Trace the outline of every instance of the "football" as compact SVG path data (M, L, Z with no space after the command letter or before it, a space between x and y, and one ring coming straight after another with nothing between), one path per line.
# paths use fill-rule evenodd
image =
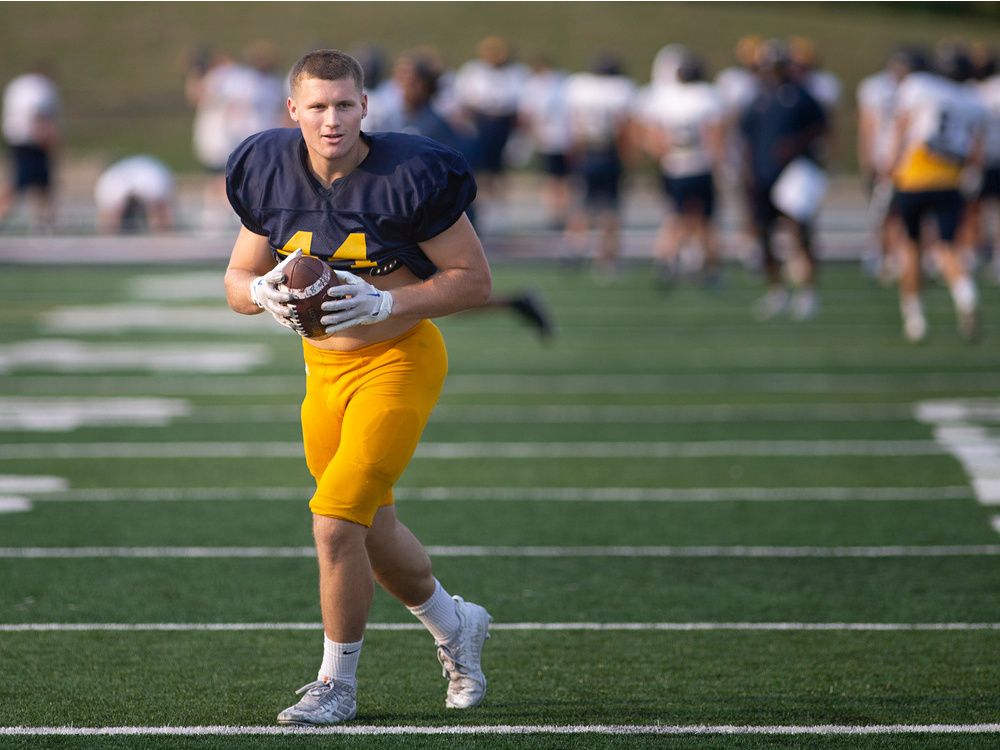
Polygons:
M297 332L302 336L313 339L322 339L328 336L319 320L326 314L321 308L321 304L328 299L327 292L330 287L339 283L335 273L324 261L314 256L303 255L289 262L284 271L286 281L280 286L289 292L294 299L289 303L293 310L292 322Z

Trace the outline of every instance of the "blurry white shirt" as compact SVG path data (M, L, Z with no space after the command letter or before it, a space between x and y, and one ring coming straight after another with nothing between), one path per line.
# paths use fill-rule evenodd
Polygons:
M1000 167L1000 74L991 77L981 82L976 86L980 100L986 110L987 116L985 139L985 145L986 165L992 167Z
M831 72L824 70L812 70L805 75L802 81L803 86L823 108L829 112L836 109L840 101L842 87L838 78Z
M706 129L721 122L724 115L724 105L714 84L702 83L680 84L656 88L646 104L644 115L647 125L660 129L666 137L668 148L660 163L663 173L671 177L685 177L712 172L713 162L705 137Z
M231 63L212 68L202 81L202 91L196 110L194 125L194 153L205 166L214 169L224 168L229 155L235 147L252 134L260 131L261 95L259 91L260 76L256 70L239 64Z
M363 119L362 127L365 132L374 132L397 131L403 127L403 103L402 94L397 84L391 79L383 82L378 86L366 92L368 97L368 105L367 116Z
M498 68L478 60L466 62L458 71L455 78L454 93L461 105L480 113L492 116L504 116L516 114L522 88L529 75L529 70L523 65L512 63Z
M566 152L570 145L570 135L565 93L567 78L566 74L560 71L546 71L532 76L523 84L519 107L519 113L527 124L536 152L544 154L556 154Z
M60 108L60 102L56 85L47 77L38 73L28 73L15 78L4 88L3 99L2 130L4 138L8 144L17 146L36 145L35 128L38 118L54 118L58 116Z
M909 118L906 131L903 135L903 147L907 150L920 145L926 145L932 152L959 160L969 157L976 133L985 125L986 112L974 90L933 74L921 72L908 75L898 87L896 108L897 114L905 114Z
M741 114L753 101L760 89L760 84L756 75L747 69L740 67L730 67L721 71L716 78L716 86L726 110L727 117L738 119Z
M893 75L884 70L862 79L857 88L857 104L859 113L866 114L872 118L874 126L868 157L878 171L887 171L892 165L894 136L893 131L893 123L895 103L898 81Z
M131 196L145 203L152 203L168 201L172 199L174 192L174 179L169 169L157 159L148 155L138 155L123 159L112 164L100 175L95 186L95 203L100 211L116 211L122 209Z
M614 143L619 133L631 116L637 93L636 84L627 77L618 75L611 76L588 73L576 73L569 76L566 83L566 100L571 136L574 143L593 148L606 148Z

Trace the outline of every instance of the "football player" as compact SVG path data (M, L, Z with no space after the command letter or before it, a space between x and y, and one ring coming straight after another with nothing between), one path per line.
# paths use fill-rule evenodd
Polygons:
M301 687L302 700L278 714L279 724L328 725L352 719L356 713L356 672L375 581L408 608L432 633L448 684L446 707L462 709L479 705L487 689L480 658L491 617L484 608L448 594L434 576L426 550L396 516L392 488L412 456L447 373L447 357L440 330L428 319L483 304L491 290L490 270L480 242L465 213L477 190L469 165L459 153L429 139L408 134L360 132L366 106L362 69L355 59L334 49L306 53L291 70L288 112L299 128L267 130L244 141L230 157L226 176L229 199L242 224L225 277L227 300L236 313L255 314L265 309L283 324L290 318L289 295L281 286L284 259L303 252L325 259L341 280L323 306L327 338L303 340L307 387L301 411L306 462L317 483L310 504L320 575L320 600L324 631L323 657L316 680Z
M972 73L968 59L958 47L939 47L936 63L939 73L913 72L904 78L897 92L895 120L895 140L892 179L894 187L893 206L905 227L900 284L900 304L905 336L911 343L925 339L927 327L920 296L920 274L921 229L926 217L935 215L938 231L937 264L950 290L956 311L960 336L975 341L980 331L976 288L956 249L956 233L962 218L964 202L960 189L965 168L978 169L981 165L985 112L972 89L960 84Z
M567 224L567 232L575 261L581 259L586 251L592 222L599 227L600 241L595 267L596 279L606 281L615 278L620 251L620 192L626 164L630 162L634 147L633 113L637 92L636 84L623 73L617 56L609 53L599 53L595 58L590 72L574 73L567 78L565 94L571 143L570 159L574 175L583 188L582 200L573 208Z
M706 81L702 62L690 53L685 53L677 67L673 85L659 86L649 94L643 109L646 148L659 162L666 194L673 204L673 213L665 218L656 239L654 267L656 280L662 285L669 285L676 278L679 251L686 241L697 239L702 255L702 271L705 284L713 288L720 281L718 249L712 222L715 205L715 186L713 174L722 162L724 108L715 86Z

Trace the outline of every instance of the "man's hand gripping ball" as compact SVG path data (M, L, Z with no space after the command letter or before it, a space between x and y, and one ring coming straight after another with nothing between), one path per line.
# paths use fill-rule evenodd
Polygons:
M301 250L296 250L267 273L253 278L250 283L249 288L250 297L257 306L269 312L283 326L295 330L292 320L293 309L290 305L292 297L288 290L279 286L286 280L285 270L288 265L302 256Z
M387 291L380 290L352 273L345 271L337 271L337 276L346 283L329 288L327 294L334 299L321 303L322 310L331 314L324 316L320 320L329 335L345 329L360 325L369 325L386 320L391 315L393 304L393 296Z

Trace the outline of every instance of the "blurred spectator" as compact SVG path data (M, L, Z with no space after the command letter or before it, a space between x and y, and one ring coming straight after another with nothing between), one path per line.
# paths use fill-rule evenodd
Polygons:
M892 178L894 186L893 205L905 227L900 282L900 304L905 338L915 343L925 339L927 328L920 295L921 277L920 248L933 244L922 237L924 223L931 215L937 219L937 264L952 294L960 335L969 340L978 338L979 326L977 291L957 252L956 235L963 211L962 180L964 169L981 167L985 113L973 89L962 84L972 74L968 57L955 44L938 48L935 62L938 73L912 72L904 78L898 89L895 118L895 140Z
M498 36L489 36L482 40L477 47L478 59L467 62L456 72L454 91L457 103L471 120L476 130L476 145L473 165L481 191L481 197L489 203L504 198L506 165L504 161L504 152L516 124L520 92L529 74L525 66L515 62L508 40Z
M884 283L888 283L897 273L892 253L898 239L895 235L899 224L891 219L890 204L892 189L890 175L894 153L894 118L896 94L900 82L910 71L926 69L927 58L918 48L902 47L892 52L883 69L861 80L857 89L858 124L857 139L857 158L861 177L869 199L869 212L878 245L874 253L867 253L864 259L865 266Z
M399 123L399 131L431 138L463 153L469 148L470 134L465 134L456 129L437 110L434 104L437 88L444 66L436 55L425 50L403 53L396 62L393 76L401 96L402 106ZM495 291L480 309L487 310L502 308L511 310L535 328L543 340L549 339L554 333L551 317L543 300L535 293L526 290L510 295L503 295ZM474 202L467 210L471 220L475 217Z
M2 104L2 130L12 164L12 182L0 189L0 221L4 220L12 208L16 199L27 194L34 203L33 222L40 228L51 230L54 224L55 212L53 177L55 157L62 143L62 133L60 123L61 104L59 94L48 65L40 62L29 71L11 80L4 89Z
M566 73L553 67L546 55L538 53L531 63L532 74L523 87L519 103L520 124L530 136L533 149L540 160L543 175L542 196L550 228L562 232L565 228L570 203L569 170L567 156L570 146L570 137L565 95Z
M103 171L96 182L94 196L97 209L98 231L105 233L120 233L139 232L147 230L158 232L167 231L173 227L173 202L175 194L175 182L170 170L160 161L151 155L136 155L116 161Z
M186 86L187 99L195 107L194 132L194 152L211 177L206 184L203 209L203 224L216 227L232 220L225 194L224 171L229 155L235 147L252 134L284 124L281 113L285 99L283 82L273 71L274 47L262 42L250 46L249 50L257 67L241 64L224 52L213 53L206 71L195 68L189 71Z
M747 146L747 175L754 227L762 255L768 290L755 307L757 318L767 320L782 312L790 305L793 318L801 320L813 317L818 311L818 298L815 287L816 265L813 243L813 221L825 188L825 178L818 165L819 142L826 131L826 119L822 106L795 80L788 46L780 40L770 40L761 47L759 61L761 89L741 118L740 127ZM782 261L775 252L774 233L780 217L791 223L795 240L790 276L797 289L791 298L783 282Z
M975 85L987 115L986 130L984 140L984 165L981 187L978 194L978 215L973 217L975 221L977 245L985 258L992 258L993 277L1000 283L1000 74L994 50L980 44L972 47L973 74L976 80Z
M398 131L402 105L401 93L395 79L388 73L385 54L381 48L368 42L353 46L348 52L361 64L364 74L365 88L368 99L368 110L363 125L366 132Z
M571 162L574 175L582 187L582 200L572 209L567 228L573 259L582 259L586 254L591 226L596 225L601 233L595 265L596 279L610 281L616 275L620 249L620 190L625 168L634 149L630 131L637 90L635 83L624 74L617 56L601 52L595 59L590 72L570 74L566 84L566 102L571 139Z
M691 53L685 53L676 69L674 84L655 87L645 106L643 117L646 128L645 145L650 154L656 158L662 174L664 191L672 206L661 225L654 248L654 271L656 282L665 287L670 286L680 274L680 252L686 243L696 239L700 252L699 260L704 282L712 288L720 282L718 248L712 222L716 201L714 172L722 161L724 107L716 87L706 81L703 63Z
M272 40L256 40L248 45L243 52L244 61L249 68L256 73L252 87L252 94L254 102L254 121L246 123L246 128L251 134L272 128L294 126L286 108L287 82L278 64L279 56L279 47Z

